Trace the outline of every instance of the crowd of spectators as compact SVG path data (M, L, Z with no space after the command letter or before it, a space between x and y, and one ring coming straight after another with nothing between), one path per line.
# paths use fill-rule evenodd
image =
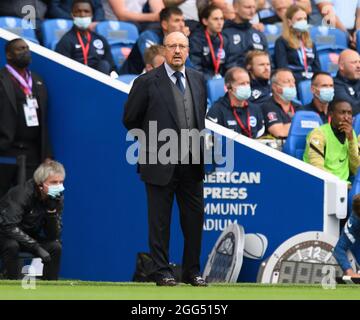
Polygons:
M288 136L294 114L299 110L318 112L324 124L331 123L330 106L332 100L349 102L353 117L360 113L360 57L356 49L356 32L360 27L360 0L352 0L345 6L338 0L47 0L3 0L0 4L0 16L25 17L21 9L26 5L32 5L36 10L37 31L38 41L42 44L41 24L44 20L57 18L73 20L73 27L60 39L55 48L57 52L104 73L131 74L138 75L160 66L164 61L164 50L162 43L165 36L174 31L180 31L189 37L190 54L185 65L203 73L207 81L224 78L226 94L209 107L208 119L252 138L284 138ZM97 33L96 25L105 20L131 22L138 28L139 36L120 67L115 63L112 45L107 38ZM320 26L335 28L344 32L348 40L347 49L334 48L333 53L338 55L338 71L334 77L320 62L316 40L311 34L311 28ZM305 80L311 81L310 89L313 99L303 106L299 99L300 84ZM282 30L270 49L265 29L273 24Z

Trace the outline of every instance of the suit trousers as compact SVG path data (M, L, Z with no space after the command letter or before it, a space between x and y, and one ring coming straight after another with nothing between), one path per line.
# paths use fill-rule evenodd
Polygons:
M170 234L171 216L174 198L176 196L180 214L180 223L184 238L184 247L182 263L182 274L183 280L196 275L200 274L200 260L202 233L204 216L203 185L203 181L193 178L199 176L196 170L201 170L201 165L185 164L178 164L175 168L174 173L169 183L165 186L153 185L146 182L146 188L148 205L149 241L150 252L154 263L157 277L173 276L169 267L169 248Z

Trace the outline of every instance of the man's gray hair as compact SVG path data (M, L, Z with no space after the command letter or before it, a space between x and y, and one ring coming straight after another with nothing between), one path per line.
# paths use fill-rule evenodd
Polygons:
M59 175L63 176L64 179L65 177L65 170L62 164L56 161L52 160L48 160L41 164L35 171L33 176L35 183L39 185L43 183L49 176L54 175Z

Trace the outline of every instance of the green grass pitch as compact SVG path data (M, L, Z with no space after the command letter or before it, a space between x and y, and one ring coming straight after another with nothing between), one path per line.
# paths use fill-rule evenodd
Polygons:
M94 299L98 300L105 299L110 300L114 299L119 300L233 300L273 299L271 300L284 299L320 299L324 300L333 299L360 299L360 286L356 285L337 285L335 289L324 289L319 285L271 285L242 283L232 284L210 284L209 287L203 288L192 287L188 285L182 284L175 287L158 287L152 283L130 283L68 281L46 282L48 281L36 281L36 289L22 289L22 281L6 281L0 281L0 300L31 300L44 299L59 300L67 299L85 300Z

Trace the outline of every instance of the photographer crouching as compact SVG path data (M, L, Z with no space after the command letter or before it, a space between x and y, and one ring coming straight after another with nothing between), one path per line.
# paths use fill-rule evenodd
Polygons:
M63 184L65 177L65 171L63 165L55 161L47 160L38 167L34 173L33 178L25 182L25 184L16 186L10 189L6 195L0 199L0 256L1 262L5 270L4 275L6 279L20 279L21 275L21 262L19 258L19 252L28 252L37 257L41 258L44 265L42 279L47 280L57 280L60 268L61 250L60 236L62 227L61 216L63 205L63 193L64 189Z

